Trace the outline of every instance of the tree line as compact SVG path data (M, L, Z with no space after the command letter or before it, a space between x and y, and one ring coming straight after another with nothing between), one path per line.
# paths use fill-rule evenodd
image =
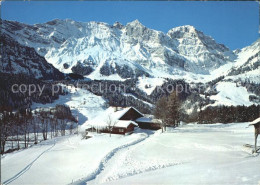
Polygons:
M195 117L192 118L188 121L196 121L199 123L222 123L243 122L248 122L252 121L256 119L260 116L260 105L256 105L254 104L250 106L224 106L208 107L205 109L198 112Z
M51 103L55 100L59 98L59 95L65 95L66 93L61 90L63 88L58 88L60 89L57 93L53 94L52 93L52 84L55 82L45 81L44 81L36 79L24 74L13 74L1 73L0 71L0 112L1 110L10 111L15 110L23 108L23 109L30 108L33 102L45 104L46 103ZM19 85L23 84L28 86L30 84L34 84L41 87L45 87L44 88L43 92L39 92L39 90L37 87L35 93L29 94L28 90L25 93L19 92L16 93L12 91L12 87L15 83Z

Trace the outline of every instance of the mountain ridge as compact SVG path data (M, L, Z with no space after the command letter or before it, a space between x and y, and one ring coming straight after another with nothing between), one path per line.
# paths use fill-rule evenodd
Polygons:
M197 74L208 74L210 70L215 69L228 62L232 62L235 55L231 50L215 42L211 37L205 36L202 32L198 31L193 27L198 36L182 31L184 36L181 43L176 36L177 30L183 27L172 28L167 34L160 31L147 28L137 20L131 22L124 25L118 22L111 25L101 22L86 22L86 23L74 21L70 19L62 20L56 19L45 23L30 25L16 22L3 20L2 22L3 32L14 38L18 42L34 48L38 54L45 57L48 62L52 64L61 71L67 73L71 72L73 67L77 68L78 63L84 68L91 73L101 69L107 68L106 65L109 64L110 71L105 73L95 72L100 76L104 76L114 74L122 68L126 69L129 74L124 76L130 77L139 76L143 73L149 76L156 76L161 72L165 74L164 76L170 76L176 73L176 71L183 72L189 72ZM205 43L210 43L209 47L204 47ZM88 64L88 58L93 58ZM119 77L124 78L120 72ZM197 52L200 52L198 57L196 57ZM211 60L215 60L213 66ZM187 52L191 47L193 50ZM215 46L216 51L212 52ZM189 37L193 35L194 39ZM202 41L199 38L206 39ZM208 51L210 47L212 51Z
M56 68L65 73L76 73L94 79L116 79L120 80L128 78L134 78L142 76L172 78L190 76L197 76L200 78L207 78L216 71L221 72L220 67L227 71L234 67L240 52L238 51L233 52L223 44L219 44L211 37L198 30L193 26L189 25L181 26L171 29L166 33L148 28L137 20L127 23L126 25L116 22L112 25L102 22L90 21L92 22L78 22L71 19L60 20L59 18L45 23L30 25L13 21L1 20L2 32L8 35L21 44L34 48L37 53L43 57ZM223 66L229 66L227 69Z

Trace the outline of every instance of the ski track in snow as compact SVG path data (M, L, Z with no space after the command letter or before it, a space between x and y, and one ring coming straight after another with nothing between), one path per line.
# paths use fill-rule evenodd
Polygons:
M165 164L153 165L146 167L138 169L137 169L134 171L129 172L124 174L117 174L117 176L107 178L107 179L104 180L106 181L101 181L101 184L104 184L109 182L118 180L124 178L136 175L143 173L149 172L165 168L184 164L189 162L179 162L171 163L172 162ZM99 182L95 182L92 184L99 184Z
M109 160L111 160L115 155L118 152L122 149L132 146L133 146L147 139L149 136L148 134L144 133L144 137L142 138L140 138L134 141L120 146L116 148L115 148L108 153L101 161L99 165L95 171L91 174L89 175L85 178L77 180L70 184L77 185L84 185L93 180L94 180L104 171L105 167Z
M157 135L154 132L153 134L149 134L148 137L143 140L142 141L128 147L125 147L113 154L109 161L106 162L102 171L96 177L96 178L85 183L88 184L105 184L109 182L113 181L132 176L143 173L157 170L177 165L181 165L190 161L175 162L171 162L169 161L163 164L163 163L157 164L159 163L153 163L151 160L148 165L144 165L144 164L140 166L136 165L134 170L128 169L126 172L122 173L117 173L111 176L109 173L112 170L108 167L112 165L110 164L109 166L109 162L114 163L113 159L114 160L116 160L122 158L129 164L131 165L131 159L129 157L131 152L141 145L145 142L148 142L148 140ZM108 175L107 174L108 171Z
M37 157L29 164L18 173L9 179L4 182L3 181L3 185L6 185L16 180L17 179L29 170L32 166L43 154L47 152L51 149L56 145L56 140L53 145L47 149L45 150Z

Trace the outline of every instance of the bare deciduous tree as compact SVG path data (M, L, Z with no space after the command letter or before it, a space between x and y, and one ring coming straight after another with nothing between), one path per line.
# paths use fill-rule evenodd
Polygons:
M110 136L111 138L111 134L115 125L117 122L118 121L113 120L110 114L107 118L106 123L107 123L107 127L109 131Z

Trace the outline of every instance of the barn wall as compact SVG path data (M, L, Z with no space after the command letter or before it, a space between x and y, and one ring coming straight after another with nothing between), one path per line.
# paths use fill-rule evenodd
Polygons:
M161 128L161 126L160 125L155 123L141 122L137 122L139 127L143 129L157 130Z
M127 128L117 127L115 127L113 128L111 133L114 134L118 134L125 135L125 133L129 132L133 132L134 131L134 127L136 127L132 124L130 124ZM99 131L102 133L109 133L109 130L108 129L104 129ZM124 131L125 132L121 132L118 130L123 129Z
M126 128L115 127L114 129L113 127L112 133L115 134L120 134L124 135L126 131ZM118 130L123 129L124 131L125 132L121 132Z
M127 128L126 130L126 134L128 132L133 132L134 131L134 127L136 127L132 124L130 124Z

